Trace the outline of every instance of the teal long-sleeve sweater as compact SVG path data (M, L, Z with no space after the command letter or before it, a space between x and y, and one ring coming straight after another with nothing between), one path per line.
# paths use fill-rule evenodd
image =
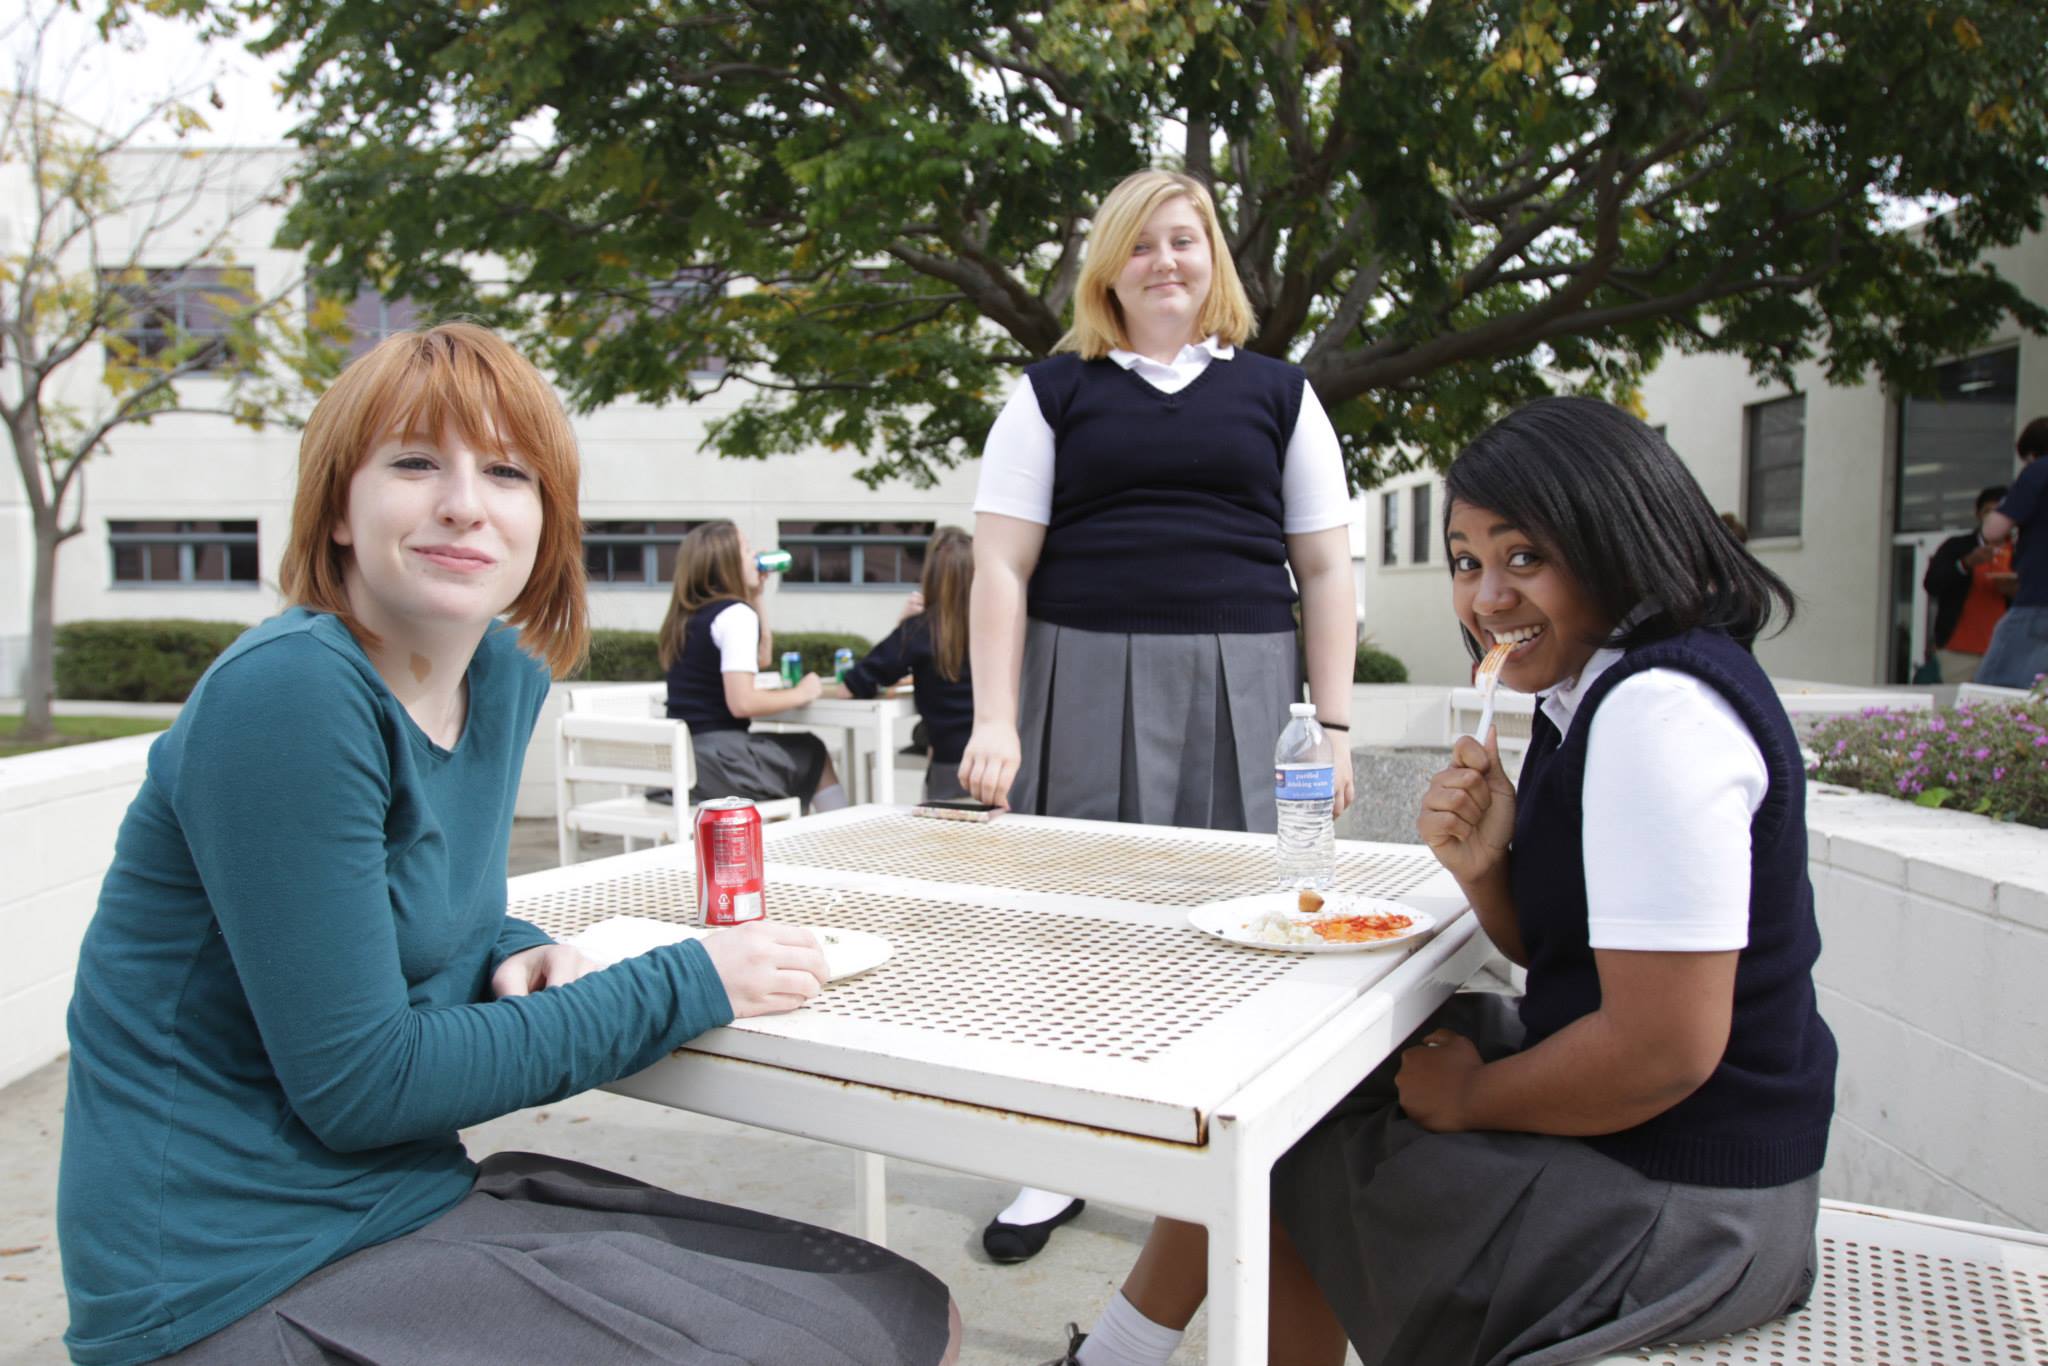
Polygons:
M499 961L548 937L506 913L506 851L521 762L549 682L509 628L493 628L470 664L468 720L453 750L430 743L381 680L353 636L334 616L296 608L247 632L205 675L173 727L154 746L83 945L68 1023L72 1052L58 1200L59 1235L72 1319L66 1340L76 1362L108 1366L157 1359L228 1325L324 1264L420 1227L466 1196L475 1176L456 1129L639 1071L688 1038L732 1019L729 1002L701 946L685 942L534 996L491 1000L488 980Z

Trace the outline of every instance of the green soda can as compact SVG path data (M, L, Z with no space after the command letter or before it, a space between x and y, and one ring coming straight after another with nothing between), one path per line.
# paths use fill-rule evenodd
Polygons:
M847 674L853 666L854 662L853 653L849 647L839 647L834 654L834 675L835 681L843 681Z
M800 682L804 674L802 655L795 651L787 651L780 656L780 672L785 685L793 687Z
M762 574L781 573L785 572L793 565L793 554L785 549L775 548L760 551L755 556L757 571Z

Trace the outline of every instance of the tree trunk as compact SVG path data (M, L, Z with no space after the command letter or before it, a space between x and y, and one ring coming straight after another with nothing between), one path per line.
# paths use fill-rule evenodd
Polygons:
M29 657L23 680L24 712L17 737L27 742L46 742L55 739L51 705L54 691L54 596L59 530L55 507L39 510L34 517L35 548Z

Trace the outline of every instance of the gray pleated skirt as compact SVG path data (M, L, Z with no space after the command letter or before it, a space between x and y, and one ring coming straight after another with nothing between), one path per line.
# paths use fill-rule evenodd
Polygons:
M1302 697L1295 633L1170 635L1099 633L1028 620L1020 682L1020 770L1009 799L1014 810L1041 815L1272 833L1276 827L1272 772L1274 751L1291 703Z
M1558 1366L1654 1343L1712 1338L1752 1328L1803 1304L1814 1280L1818 1177L1765 1189L1726 1189L1653 1180L1573 1139L1516 1133L1429 1134L1401 1115L1395 1091L1397 1052L1287 1154L1274 1171L1274 1209L1366 1366ZM1510 1000L1478 993L1458 996L1416 1034L1443 1026L1472 1037L1488 1061L1514 1051L1522 1033Z
M817 791L828 758L824 740L803 732L773 733L733 730L699 732L692 730L691 741L697 779L690 796L693 803L733 795L765 801L794 795L807 804Z
M182 1366L501 1366L509 1363L602 1363L606 1366L922 1366L940 1361L949 1336L948 1292L934 1276L894 1253L844 1234L758 1213L700 1201L581 1164L525 1153L500 1153L485 1160L473 1193L425 1227L325 1266L231 1326L164 1360Z

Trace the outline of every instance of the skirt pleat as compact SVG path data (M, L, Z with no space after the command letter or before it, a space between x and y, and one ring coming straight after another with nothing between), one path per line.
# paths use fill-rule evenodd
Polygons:
M1276 825L1271 779L1272 756L1291 701L1301 696L1294 634L1236 635L1153 635L1081 631L1032 620L1027 625L1020 683L1020 771L1010 794L1013 808L1032 814L1271 833Z

